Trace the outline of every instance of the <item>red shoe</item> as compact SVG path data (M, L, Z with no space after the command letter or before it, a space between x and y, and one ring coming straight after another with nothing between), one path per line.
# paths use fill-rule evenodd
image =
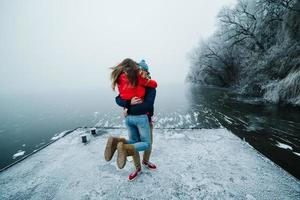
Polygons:
M142 164L148 168L148 169L152 170L156 170L156 165L148 161L143 160L142 163Z
M133 181L141 172L141 167L138 167L137 169L128 176L128 180L131 181Z

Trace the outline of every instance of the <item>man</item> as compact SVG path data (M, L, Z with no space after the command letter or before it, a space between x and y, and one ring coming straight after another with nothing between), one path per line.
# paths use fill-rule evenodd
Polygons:
M116 102L119 106L123 107L126 109L125 113L129 115L139 115L147 113L149 120L151 139L151 146L148 150L144 151L142 164L148 168L148 169L155 170L157 166L149 161L152 149L153 137L153 124L151 120L152 115L153 117L154 111L154 103L156 95L156 89L150 88L146 88L146 94L143 101L140 99L135 97L130 100L124 100L120 98L120 95L115 98ZM129 180L132 180L136 178L136 177L140 171L140 165L141 167L139 154L134 154L133 157L133 161L136 168L134 172L129 175Z

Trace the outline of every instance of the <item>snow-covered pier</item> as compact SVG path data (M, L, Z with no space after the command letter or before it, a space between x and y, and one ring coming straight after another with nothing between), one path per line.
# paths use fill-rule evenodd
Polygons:
M109 134L126 136L126 129L115 129L97 130L101 135L95 137L91 136L88 144L81 143L80 135L89 132L89 129L78 129L19 163L0 173L0 200L13 199L104 199L239 199L300 199L300 181L296 179L269 160L261 155L250 146L225 129L173 130L155 129L152 159L158 166L158 170L152 171L143 168L143 172L134 182L128 182L127 177L132 169L132 163L128 162L124 169L118 170L115 158L110 162L106 162L103 157L103 151Z

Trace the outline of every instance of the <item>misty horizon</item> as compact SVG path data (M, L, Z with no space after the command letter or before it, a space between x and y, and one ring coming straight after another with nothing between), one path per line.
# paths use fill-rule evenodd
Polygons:
M160 84L183 83L190 67L188 55L197 45L201 39L209 37L214 31L216 27L216 16L221 7L232 5L236 0L219 1L215 0L208 3L204 1L175 1L153 1L149 2L135 1L126 2L118 1L45 1L41 2L33 1L1 1L0 6L0 24L1 28L0 39L1 44L0 49L0 74L1 92L34 92L63 89L110 88L109 80L110 68L120 62L123 58L129 57L136 60L145 59L149 65L152 76Z

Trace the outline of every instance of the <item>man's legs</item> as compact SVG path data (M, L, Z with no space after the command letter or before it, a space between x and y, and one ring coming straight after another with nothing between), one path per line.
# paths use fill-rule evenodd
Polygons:
M149 125L148 117L146 116L136 116L134 122L138 130L139 136L139 142L138 142L134 144L137 150L142 151L146 149L146 150L150 148L151 148L151 139L150 135L151 129ZM129 180L131 181L135 179L141 171L140 158L139 154L137 151L136 154L133 155L133 161L136 168L136 170L131 173L128 177Z
M144 152L143 156L143 160L149 162L150 157L152 149L153 139L153 123L151 122L149 122L150 128L151 143L151 145L149 149L145 151Z

